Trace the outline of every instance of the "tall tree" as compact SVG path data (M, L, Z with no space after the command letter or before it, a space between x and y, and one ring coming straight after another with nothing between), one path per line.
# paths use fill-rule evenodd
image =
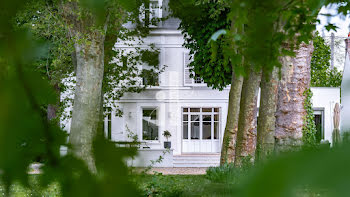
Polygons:
M278 92L279 70L276 66L271 73L270 73L265 70L264 69L262 75L261 88L260 101L258 122L257 135L256 160L257 161L265 160L264 159L273 153L274 149L275 137L274 139L275 132L275 128L276 120L275 116L277 104Z
M281 74L282 72L281 80L279 84L276 118L276 134L275 132L276 141L275 150L278 152L289 150L295 147L299 147L302 143L302 130L304 123L304 116L306 115L306 111L304 108L304 103L306 99L306 95L304 93L310 86L310 64L313 48L312 42L308 44L302 43L296 51L295 57L286 56L282 58L282 67Z
M234 161L235 166L241 166L244 162L245 158L254 157L256 145L256 125L257 103L257 99L259 90L259 86L261 79L261 73L259 70L258 72L254 70L250 67L247 75L249 75L244 78L241 96L240 108L238 126L237 139L235 151L235 163Z

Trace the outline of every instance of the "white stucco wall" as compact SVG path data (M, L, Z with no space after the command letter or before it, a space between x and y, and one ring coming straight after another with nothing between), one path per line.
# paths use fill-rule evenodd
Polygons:
M350 130L350 120L349 122L350 114L350 63L349 54L347 54L346 57L345 63L341 88L341 130L342 132Z
M312 101L314 110L323 110L324 117L324 140L327 140L332 143L332 132L334 128L333 123L333 119L334 107L336 103L340 103L340 88L320 87L314 87L312 88L311 89L313 94Z

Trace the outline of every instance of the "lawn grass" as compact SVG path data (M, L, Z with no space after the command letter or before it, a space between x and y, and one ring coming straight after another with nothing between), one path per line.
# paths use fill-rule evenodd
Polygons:
M58 184L52 184L50 185L46 188L41 188L39 185L39 175L28 175L30 176L29 181L30 187L25 187L19 183L17 183L13 184L10 188L10 196L13 197L29 197L36 196L55 197L60 196L60 189ZM0 188L0 197L6 196L5 195L5 188L1 183Z
M160 172L155 174L142 174L133 176L133 182L138 185L142 196L162 196L166 197L179 196L218 196L239 196L237 192L239 189L237 184L231 182L227 182L228 179L222 179L225 181L220 181L214 177L209 178L208 175L162 175ZM46 188L40 188L38 181L40 175L30 175L30 188L25 187L18 183L12 185L10 191L10 196L17 197L42 196L49 197L56 197L61 196L60 192L60 188L58 184L52 184ZM317 190L317 192L307 187L303 187L296 190L297 196L306 197L317 197L328 196L326 190ZM5 196L5 191L3 185L0 184L0 197Z
M202 194L205 190L206 185L210 184L210 182L205 175L168 175L156 174L154 175L143 175L136 178L136 181L140 188L143 196L190 196L198 194Z

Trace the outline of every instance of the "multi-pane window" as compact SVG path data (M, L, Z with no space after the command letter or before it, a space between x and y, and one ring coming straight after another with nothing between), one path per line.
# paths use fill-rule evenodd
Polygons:
M158 140L159 131L158 122L157 112L157 108L146 108L142 109L142 140Z
M182 122L183 130L183 139L200 140L204 140L219 139L219 108L183 108L183 118Z
M103 128L106 138L110 140L112 139L112 112L111 107L105 107L104 110L105 121L103 125L104 128Z
M143 85L152 86L159 86L159 75L157 71L153 69L143 69L141 74L142 78L142 83ZM147 66L142 66L145 67Z
M189 66L192 60L192 59L188 52L187 54L185 51L184 56L184 85L187 86L201 86L206 85L203 80L202 78L197 75L192 71L191 70Z
M160 18L161 18L161 1L157 0L149 0L149 5L148 3L141 6L140 11L139 19L143 22L145 26L155 27L157 24L157 19Z

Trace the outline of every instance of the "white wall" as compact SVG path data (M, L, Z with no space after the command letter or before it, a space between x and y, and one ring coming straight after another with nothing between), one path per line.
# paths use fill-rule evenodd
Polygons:
M342 132L350 130L350 123L349 119L350 115L350 63L349 54L346 55L345 65L343 73L343 76L341 90L341 102L342 106L341 111L341 130Z
M324 139L330 141L328 142L332 142L332 132L334 128L333 122L333 118L334 108L336 103L340 103L340 88L320 87L314 87L312 88L311 88L313 95L312 99L313 107L316 111L317 109L325 111L324 112Z

